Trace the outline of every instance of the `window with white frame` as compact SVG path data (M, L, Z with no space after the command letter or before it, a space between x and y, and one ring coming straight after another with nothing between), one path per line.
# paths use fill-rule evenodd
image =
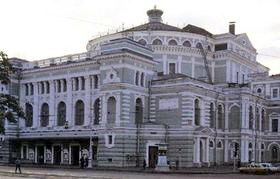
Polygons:
M279 88L272 88L272 98L278 98L279 96Z

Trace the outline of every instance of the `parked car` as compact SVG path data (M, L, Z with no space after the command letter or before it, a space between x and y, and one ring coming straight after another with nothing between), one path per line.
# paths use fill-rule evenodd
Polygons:
M277 173L279 170L279 168L275 166L270 163L260 163L260 165L264 168L268 169L268 172L271 173Z
M270 173L270 170L269 169L264 167L260 164L256 163L252 163L250 164L249 164L244 167L240 167L239 169L240 173L249 173L253 174L251 173L256 174L266 174Z

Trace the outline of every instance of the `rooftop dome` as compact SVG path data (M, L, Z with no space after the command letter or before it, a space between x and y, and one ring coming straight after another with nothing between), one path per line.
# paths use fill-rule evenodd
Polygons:
M163 11L159 9L156 9L156 6L153 7L155 8L147 11L147 15L149 16L149 22L162 22L162 18L161 17L163 13Z

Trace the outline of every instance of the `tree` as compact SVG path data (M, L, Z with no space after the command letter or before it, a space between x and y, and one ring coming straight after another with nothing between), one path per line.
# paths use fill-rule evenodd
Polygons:
M25 118L24 112L23 111L18 102L17 98L8 94L4 94L0 93L0 134L6 133L5 132L5 119L6 119L10 122L15 123L16 121L16 117L21 118ZM0 50L0 83L4 85L8 85L11 81L10 80L10 76L13 72L13 70L12 66L9 62L8 56Z

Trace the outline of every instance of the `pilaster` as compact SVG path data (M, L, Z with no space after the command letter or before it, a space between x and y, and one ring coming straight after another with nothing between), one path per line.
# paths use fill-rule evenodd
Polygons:
M55 112L55 94L54 81L49 81L50 87L50 103L49 107L50 111L48 112L50 112L49 116L50 114L49 118L50 120L49 125L50 127L55 126L55 121L56 117Z
M34 94L33 99L34 97L33 113L33 126L31 126L35 128L39 126L39 100L38 102L39 98L38 92L39 94L38 88L38 84L36 81L34 84L33 82L34 90Z
M66 115L66 119L68 122L69 126L73 126L73 118L72 116L73 112L72 95L72 91L74 87L72 89L73 84L72 86L72 80L73 82L72 78L68 78L67 81L67 102L66 107L67 105L66 109L67 107L66 112L67 110Z

